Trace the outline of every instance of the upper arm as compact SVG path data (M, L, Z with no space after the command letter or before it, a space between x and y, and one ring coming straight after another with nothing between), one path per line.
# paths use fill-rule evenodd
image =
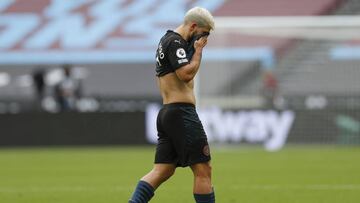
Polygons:
M167 51L168 55L167 56L173 71L175 72L179 79L185 82L189 82L192 78L189 76L188 72L189 68L191 68L190 60L188 56L187 43L184 40L180 39L173 39L170 43Z
M168 61L169 61L173 71L176 71L181 68L189 64L190 62L187 52L187 45L185 41L181 39L176 39L175 37L169 44L167 51L167 55Z

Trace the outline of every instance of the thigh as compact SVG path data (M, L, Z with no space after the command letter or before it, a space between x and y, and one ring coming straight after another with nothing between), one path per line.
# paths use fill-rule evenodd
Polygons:
M173 145L171 140L167 137L159 137L157 147L156 145L155 162L155 166L156 164L165 163L175 163L177 160L177 154L175 149Z
M178 161L177 165L184 167L189 166L196 163L202 163L207 162L211 159L210 154L207 138L200 120L194 108L192 107L180 107L171 113L166 121L165 130L168 135L169 133L170 140L171 140L176 151L176 155L178 156Z
M164 122L165 119L166 121L167 109L162 108L164 109L161 109L158 115L157 121L158 141L156 149L155 160L155 164L162 163L172 163L176 162L177 157L175 148L174 147L173 143L170 136L169 135L166 131L166 125Z
M210 149L208 143L206 134L204 130L201 122L195 110L196 109L191 109L186 109L187 111L185 112L184 119L184 124L185 128L187 152L188 160L188 164L191 165L198 163L206 163L210 161L211 159L210 153Z
M173 147L175 156L174 163L178 166L183 166L181 167L187 166L187 159L186 152L187 154L186 139L186 133L184 125L183 116L182 111L178 108L171 108L167 113L165 118L166 118L164 122L164 130L169 137L169 141L171 142L171 146Z

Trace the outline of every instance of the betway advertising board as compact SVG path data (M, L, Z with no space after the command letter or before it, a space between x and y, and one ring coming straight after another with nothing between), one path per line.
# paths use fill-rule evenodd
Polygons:
M251 143L262 144L266 150L273 151L281 149L286 142L295 119L295 112L288 110L283 111L267 110L248 110L228 111L215 107L211 108L199 109L197 111L204 127L206 133L210 142L223 143ZM154 104L147 107L145 119L146 119L146 136L148 141L155 144L157 141L156 118L161 106L156 104Z
M127 62L142 62L154 61L154 52L161 36L169 29L173 29L181 22L186 11L193 6L201 6L207 8L212 12L216 10L226 3L224 0L195 0L190 2L181 0L134 0L130 1L124 0L0 0L0 64L27 64L74 63Z
M197 109L199 115L209 139L213 143L230 143L240 147L246 144L262 145L266 150L273 151L280 150L287 144L312 144L322 145L326 144L344 146L360 146L360 109L354 109L290 110L275 111L270 109L234 110L224 110L213 106L213 108ZM0 140L0 146L27 146L50 145L142 145L157 142L156 117L161 107L158 103L147 106L146 112L114 112L72 113L60 114L38 113L0 114L1 133Z

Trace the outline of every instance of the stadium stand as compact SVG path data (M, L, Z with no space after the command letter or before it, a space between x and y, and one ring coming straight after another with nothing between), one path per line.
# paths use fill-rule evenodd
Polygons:
M295 1L273 0L260 3L256 1L246 0L240 1L230 1L214 13L218 16L269 16L318 15L328 14L332 12L345 1L330 0L312 1ZM260 63L249 63L239 62L233 64L237 67L221 66L232 70L221 70L233 76L228 78L227 86L220 84L218 88L214 88L210 91L206 88L212 85L214 78L218 78L219 72L207 68L206 71L201 72L202 84L200 91L208 93L204 96L219 95L258 95L261 91L262 86L261 71L259 67L255 67ZM293 40L278 38L251 36L230 33L217 35L209 45L214 46L222 45L228 47L238 46L247 47L256 47L260 46L271 47L277 55L279 61L286 60L285 56L283 60L284 53L296 48ZM276 67L274 72L285 72L282 68ZM312 52L310 50L306 50L304 53L300 50L301 54ZM281 90L283 86L283 81L280 82ZM282 77L278 76L280 80L282 79ZM299 46L300 42L296 44Z
M318 94L333 95L360 94L360 84L354 77L360 74L357 61L334 61L329 56L329 50L341 44L332 42L291 40L287 39L264 37L256 37L243 35L221 34L214 34L212 39L209 43L209 48L217 48L221 47L230 48L246 48L267 47L274 51L277 62L273 72L278 81L281 94L288 97L301 95ZM79 63L75 65L87 68L88 73L83 80L84 95L104 98L135 99L160 99L154 78L154 64L152 60L138 62L134 59L130 62L109 61L105 63ZM360 13L360 3L355 0L320 0L316 1L310 0L299 1L277 0L270 0L261 2L249 0L231 0L223 2L213 11L216 16L282 16L323 15L328 14L343 15L347 14L351 15ZM259 95L262 87L262 62L257 60L238 60L233 58L225 61L205 59L206 71L201 71L200 82L200 91L203 96L213 97L231 95ZM11 81L0 87L0 100L24 100L28 101L33 99L34 92L31 82L31 74L38 64L30 64L14 65L0 64L0 72L11 75ZM5 12L28 12L31 8L33 12L41 12L40 6L31 7L18 2ZM59 68L61 64L47 64L49 71ZM84 12L89 8L85 6L76 10L76 12ZM43 5L49 1L42 1ZM16 48L20 48L18 43ZM137 37L135 33L133 37Z
M360 84L356 77L360 75L359 60L334 60L329 53L332 48L343 45L347 45L356 46L356 41L345 42L338 42L318 40L298 40L294 41L278 40L278 42L283 42L282 46L276 46L281 43L275 43L271 44L271 38L267 43L277 51L278 62L276 66L272 71L278 80L280 93L285 97L314 95L337 96L341 97L348 96L360 96ZM307 6L306 2L298 8L304 8L305 15L320 15L324 14L341 15L355 15L360 13L360 3L357 1L323 1L319 4L322 1L311 2L309 1ZM260 93L263 85L261 72L257 72L252 79L247 80L247 83L235 86L236 91L232 91L233 94L244 95L256 95ZM285 9L287 13L283 13L278 5L274 10L270 5L270 9L279 13L266 13L265 16L274 14L277 15L294 15L291 10L291 6ZM254 38L247 42L258 42L265 39ZM248 15L263 15L260 13L250 13L243 11ZM317 3L319 8L314 9ZM312 7L313 11L307 7ZM236 79L240 81L240 77Z

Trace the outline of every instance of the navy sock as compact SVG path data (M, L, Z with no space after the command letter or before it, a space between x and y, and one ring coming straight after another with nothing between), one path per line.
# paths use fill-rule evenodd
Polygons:
M196 201L196 203L215 203L215 193L213 192L209 194L194 194L194 197Z
M139 181L139 182L130 200L129 199L129 203L148 203L150 199L154 196L154 188L148 183L144 181Z

